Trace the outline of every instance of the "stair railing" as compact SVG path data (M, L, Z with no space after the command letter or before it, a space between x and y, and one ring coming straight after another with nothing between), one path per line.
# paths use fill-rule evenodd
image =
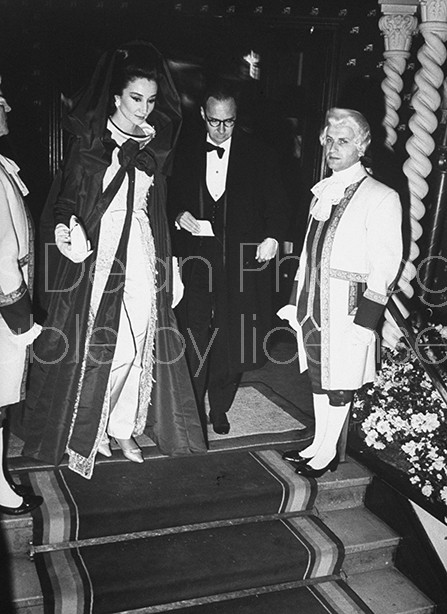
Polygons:
M419 362L431 380L447 407L447 386L438 369L435 363L431 362L427 355L422 353L421 349L425 345L418 342L417 336L409 324L400 311L392 296L388 303L387 308L400 330L404 333L403 337L413 351ZM447 411L445 411L445 417L447 421Z

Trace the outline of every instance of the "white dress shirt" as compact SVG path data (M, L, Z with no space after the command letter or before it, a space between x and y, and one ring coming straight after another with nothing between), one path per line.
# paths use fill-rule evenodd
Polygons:
M217 151L214 150L207 153L206 178L206 183L209 193L216 202L221 197L225 190L228 165L231 142L231 137L220 145L224 150L223 158L219 158ZM207 141L215 145L215 144L207 135Z

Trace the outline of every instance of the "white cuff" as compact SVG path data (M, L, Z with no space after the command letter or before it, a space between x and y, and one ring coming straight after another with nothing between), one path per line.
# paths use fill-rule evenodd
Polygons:
M172 276L173 274L172 287L173 287L172 292L173 297L172 300L172 308L174 308L179 304L183 297L184 289L184 285L182 281L179 269L177 257L173 256L172 259Z
M300 327L297 318L297 309L296 305L289 304L284 306L277 312L277 316L281 319L288 321L291 328L292 328L296 331L298 331Z
M38 337L42 330L42 326L40 324L34 323L30 329L24 333L14 336L14 339L17 344L21 346L27 346L32 344L34 340Z

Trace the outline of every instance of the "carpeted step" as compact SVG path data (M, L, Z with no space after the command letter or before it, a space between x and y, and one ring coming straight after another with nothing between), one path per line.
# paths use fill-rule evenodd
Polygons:
M375 515L365 508L355 508L343 510L336 510L325 512L319 516L325 525L331 529L344 544L345 554L343 565L343 572L349 575L392 566L395 552L401 538Z
M172 604L172 609L155 609L144 610L144 614L151 614L157 612L173 611L177 614L330 614L374 614L349 587L343 580L323 582L308 586L300 586L286 585L275 587L268 587L244 594L231 593L226 595L218 595L210 597L205 603L199 599L190 601L187 606L177 609L177 604Z
M292 465L281 460L281 451L268 450L259 452L224 452L209 454L204 457L190 457L179 459L158 458L149 460L142 466L120 461L100 463L92 480L87 481L66 469L56 472L52 470L31 472L31 481L44 496L47 515L53 525L64 526L62 540L70 539L71 530L67 519L74 513L80 523L86 527L85 536L108 534L111 525L118 526L121 533L123 518L130 531L140 528L154 528L154 517L158 526L164 526L243 515L254 515L268 511L308 509L314 504L321 511L361 505L371 475L360 465L351 459L340 465L336 473L326 475L316 481L307 481L295 474ZM27 553L32 539L32 520L30 514L20 517L5 517L0 521L10 552ZM273 476L264 474L262 463L273 466ZM29 478L28 473L23 470L20 474L25 483ZM76 501L77 510L73 510L71 491ZM104 523L103 507L107 508L107 523ZM257 478L250 475L255 465ZM300 489L304 489L304 495L300 495ZM283 500L289 501L280 507Z
M159 606L152 606L131 610L127 609L120 612L114 609L113 614L152 614L164 612L173 612L177 614L294 614L301 612L305 614L374 614L343 580L323 582L308 586L281 585L274 587L259 588L253 591L244 591L208 596L202 599L196 598L178 603L173 602ZM29 598L16 603L15 614L45 614L43 602L43 598Z
M11 590L15 608L14 613L17 609L18 614L43 614L43 598L40 583L35 564L30 560L29 556L23 555L15 555L9 562L11 575Z
M69 603L73 611L81 611L92 594L96 613L139 611L146 614L172 610L198 614L296 612L297 605L306 614L372 612L342 579L344 575L389 564L398 538L368 511L354 505L371 478L369 473L356 462L343 463L335 474L328 474L317 480L307 480L295 474L293 467L282 460L280 450L215 452L202 457L152 459L141 465L112 461L98 465L94 479L87 481L66 469L32 473L29 478L34 489L44 494L45 504L33 513L37 521L35 537L40 536L42 545L34 547L36 564L41 578L41 588L36 587L36 573L31 573L29 583L19 570L14 572L24 585L15 589L16 603L28 613L42 614L42 591L48 604ZM29 572L32 562L21 560L21 569ZM346 491L354 488L356 494L350 498ZM338 508L344 502L347 507L344 511Z
M359 614L362 601L367 605L365 612L376 614L432 614L436 611L433 603L399 572L392 568L350 576L346 581L332 581L306 586L281 586L256 589L253 593L246 591L209 596L203 599L195 598L188 603L167 605L144 608L144 614L173 611L177 614L294 614L298 611L307 614L326 614L330 612ZM44 614L43 601L34 566L26 557L18 557L13 562L14 594L18 590L15 586L20 584L20 596L16 597L15 604L18 614ZM113 610L118 614L120 610Z
M33 532L33 521L30 513L18 517L4 515L0 521L0 530L2 533L6 546L8 552L12 554L26 554L29 550L30 544L32 540Z
M29 474L34 491L43 495L44 505L35 512L36 530L46 524L48 535L36 535L36 543L44 543L48 540L69 541L76 534L80 539L203 522L286 512L306 512L314 506L320 511L340 508L343 504L350 508L362 502L366 487L370 480L370 474L356 462L351 460L340 465L338 471L316 480L308 480L296 474L292 465L282 460L280 451L268 449L260 451L238 451L214 453L198 457L192 456L181 458L155 458L140 465L127 462L109 462L98 465L91 480L86 480L66 468L50 471L36 471Z
M43 495L44 503L33 514L35 522L34 544L52 543L173 527L219 520L256 517L260 515L293 512L305 514L312 508L316 493L316 485L294 473L293 467L281 459L281 454L273 449L256 452L234 451L195 457L153 459L142 464L108 462L97 466L92 480L86 480L66 468L50 471L37 471L30 474L31 484L35 492Z
M141 608L168 608L168 604L194 600L208 600L219 595L226 601L229 593L278 593L277 585L291 587L316 600L314 584L339 581L344 549L340 540L322 521L311 513L318 483L298 476L290 464L282 460L280 451L265 450L253 452L241 451L181 459L154 459L141 466L119 463L106 463L98 467L93 480L87 481L63 468L54 472L37 472L31 475L32 486L44 496L45 504L34 513L36 520L36 539L40 536L42 545L34 546L34 555L46 600L52 595L56 605L62 601L76 604L93 594L96 612L116 612ZM345 463L331 479L322 480L326 506L331 508L331 490L339 503L344 483L349 488L366 485L369 475L356 463ZM365 557L366 543L364 539L358 544L350 543L351 555ZM291 594L264 597L266 604L275 599L286 608ZM339 530L341 522L336 523L337 511L331 511L333 525ZM379 551L377 532L373 549ZM347 522L361 521L358 514ZM119 561L119 565L108 565L107 561ZM345 600L347 588L342 589Z
M72 603L74 611L81 611L85 600L93 599L97 614L157 606L234 591L241 591L294 582L301 586L312 585L318 581L339 580L343 554L343 545L318 518L308 515L288 518L284 520L270 520L210 525L206 527L182 527L173 532L167 529L162 535L159 530L153 536L105 543L84 545L80 542L70 549L51 549L34 555L43 591L48 604L54 598L57 612L60 601Z
M349 576L347 580L348 585L366 602L374 614L431 614L436 611L436 607L430 599L415 587L413 583L395 568L387 568Z
M44 495L44 505L34 512L35 522L34 545L63 542L73 539L86 539L132 532L161 530L201 522L205 524L211 521L221 522L277 515L308 515L315 501L317 483L296 475L292 466L281 459L281 450L268 449L254 452L243 451L221 452L199 457L169 458L154 458L141 465L113 460L98 464L93 479L88 481L65 469L46 471L21 472L20 476L25 483L28 478L35 491ZM16 549L23 553L27 552L31 517L7 519L11 525L16 525ZM28 603L30 598L29 590L36 585L32 577L29 584L20 572L15 594L19 603ZM352 468L343 467L350 485L360 467L354 464ZM39 590L31 596L35 609L42 594Z
M363 505L365 493L367 487L371 481L371 472L354 460L348 457L346 462L340 463L336 472L332 473L328 472L316 480L318 495L316 506L319 511L323 511L358 507Z

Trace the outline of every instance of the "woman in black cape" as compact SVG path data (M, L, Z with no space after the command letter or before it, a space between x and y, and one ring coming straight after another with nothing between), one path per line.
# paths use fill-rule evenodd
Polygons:
M206 446L184 357L183 344L172 309L173 295L177 293L166 214L166 179L181 122L180 102L165 61L152 45L139 41L103 55L87 88L76 97L65 119L65 127L71 136L62 168L52 187L42 220L42 237L52 227L57 248L57 271L52 278L53 256L45 260L45 287L48 297L48 319L35 349L25 419L25 445L22 454L57 465L66 451L70 468L87 478L91 477L97 452L110 456L109 436L115 438L126 457L135 462L143 462L143 456L133 437L146 432L164 454L177 455L206 451Z

